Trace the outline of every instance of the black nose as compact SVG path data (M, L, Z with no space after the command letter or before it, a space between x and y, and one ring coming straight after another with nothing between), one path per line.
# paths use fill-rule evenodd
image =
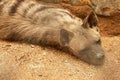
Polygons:
M101 53L97 53L96 58L98 59L102 59L106 56L105 55Z

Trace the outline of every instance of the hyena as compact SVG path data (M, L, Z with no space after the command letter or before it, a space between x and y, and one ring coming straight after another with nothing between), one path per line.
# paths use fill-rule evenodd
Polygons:
M80 59L90 64L94 64L98 65L103 64L104 60L104 51L102 47L101 48L101 43L100 34L97 26L98 24L98 20L96 15L93 11L83 20L73 15L68 11L64 9L51 5L47 5L42 3L38 3L31 0L0 0L0 39L3 40L14 41L25 42L33 44L42 45L48 45L54 47L58 46L61 48L66 49L71 53Z

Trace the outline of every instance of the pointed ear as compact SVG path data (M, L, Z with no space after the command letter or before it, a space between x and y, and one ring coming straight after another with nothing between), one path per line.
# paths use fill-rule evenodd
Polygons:
M69 44L69 43L74 35L73 33L64 29L61 29L60 32L60 45L63 46L68 46Z
M92 28L96 26L97 26L98 22L98 19L95 13L93 11L84 19L83 23L83 27L88 28L88 27Z

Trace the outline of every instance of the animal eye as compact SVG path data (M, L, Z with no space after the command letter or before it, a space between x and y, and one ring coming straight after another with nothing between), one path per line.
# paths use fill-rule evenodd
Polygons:
M98 31L100 30L96 29L97 32L100 32Z
M100 40L96 41L97 44L101 44L101 40L99 39Z

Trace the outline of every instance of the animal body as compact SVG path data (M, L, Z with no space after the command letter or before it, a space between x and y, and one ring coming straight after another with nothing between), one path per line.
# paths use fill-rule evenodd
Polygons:
M92 12L83 20L80 19L71 14L70 12L64 9L49 5L42 4L29 0L0 0L0 39L4 40L13 41L24 42L41 45L60 46L61 48L65 48L69 51L74 55L80 59L91 64L97 64L95 65L102 64L103 64L104 60L104 51L101 46L101 41L100 36L97 25L98 25L98 21L97 17L94 12Z

